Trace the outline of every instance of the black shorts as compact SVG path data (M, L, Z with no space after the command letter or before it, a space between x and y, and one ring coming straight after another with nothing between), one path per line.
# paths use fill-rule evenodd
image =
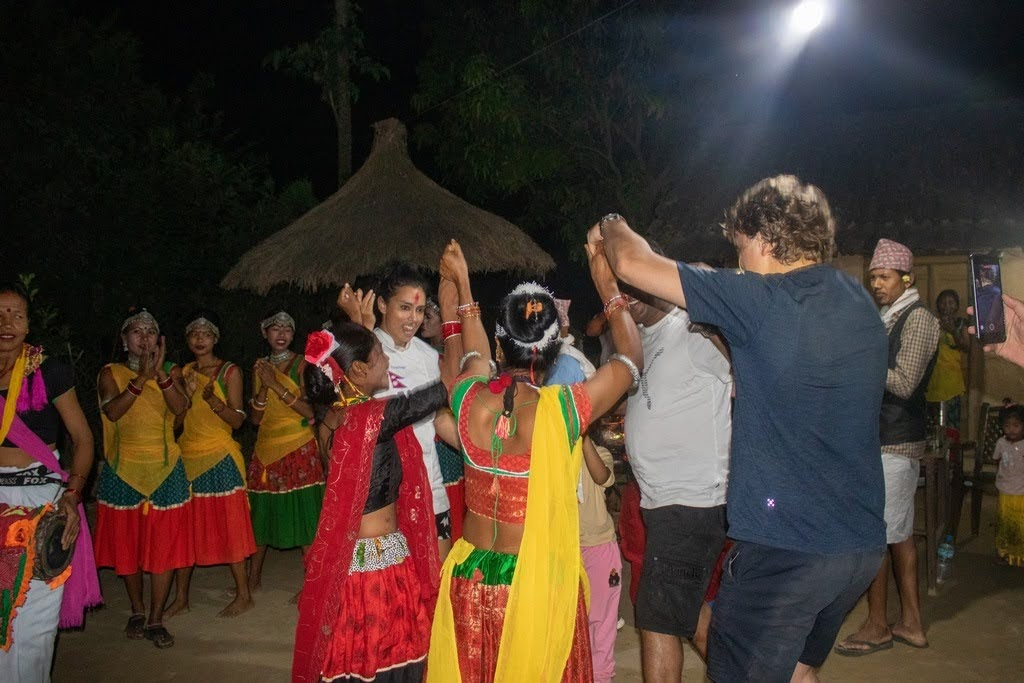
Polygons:
M643 630L681 637L693 638L701 606L715 566L726 537L726 518L725 505L708 508L697 508L678 505L641 510L646 529L647 540L635 609L637 627Z
M452 525L450 513L450 509L443 512L435 514L435 522L438 540L450 540L452 537Z

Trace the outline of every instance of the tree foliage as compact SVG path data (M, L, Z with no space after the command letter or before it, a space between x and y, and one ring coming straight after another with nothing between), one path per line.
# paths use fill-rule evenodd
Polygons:
M483 8L467 0L432 3L428 28L431 47L419 70L419 87L413 101L423 120L415 129L416 141L434 153L447 181L464 188L473 201L484 202L505 201L522 209L518 221L535 231L560 227L577 242L579 228L607 210L618 210L643 224L650 220L668 188L670 141L680 105L675 95L678 79L662 66L672 47L659 8L667 3L647 2L643 14L631 7L615 12L623 3L600 0L499 0ZM501 30L494 30L494 16L503 16Z
M87 388L102 362L109 359L123 313L130 304L146 305L158 316L179 359L182 319L199 304L219 308L224 315L228 358L252 358L261 341L252 326L266 304L245 293L224 293L217 284L241 253L315 204L310 183L302 180L278 192L263 161L252 156L219 128L219 117L206 112L201 101L209 79L199 78L187 96L174 102L142 78L136 40L109 22L96 24L67 15L56 3L39 0L0 6L0 59L4 73L4 87L0 92L0 215L4 224L0 253L10 273L32 273L33 311L44 314L59 310L59 318L34 327L32 334L84 351L79 379ZM80 389L86 409L94 407L88 392Z

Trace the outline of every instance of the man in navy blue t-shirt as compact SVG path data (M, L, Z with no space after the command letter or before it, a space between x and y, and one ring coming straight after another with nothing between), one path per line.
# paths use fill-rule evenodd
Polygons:
M708 653L708 676L714 681L816 679L815 669L826 659L843 620L876 573L885 547L884 498L878 423L887 370L887 337L874 305L862 284L828 264L834 250L834 223L824 193L790 175L763 180L746 191L728 212L723 232L737 249L740 270L715 270L687 265L659 256L618 215L609 215L590 231L588 241L603 244L611 267L623 281L687 309L692 320L718 326L731 347L736 388L727 508L730 537L737 541L725 563L720 593L714 607Z

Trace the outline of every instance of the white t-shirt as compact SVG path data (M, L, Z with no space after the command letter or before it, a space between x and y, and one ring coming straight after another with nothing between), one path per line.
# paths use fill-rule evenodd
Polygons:
M731 432L731 378L729 362L708 338L689 330L689 316L677 308L654 325L639 328L645 361L645 366L640 386L627 400L625 423L626 450L641 493L641 507L649 509L670 505L680 505L705 508L725 504Z
M389 360L389 389L374 395L378 397L386 397L409 391L440 380L439 353L428 344L415 336L405 348L398 347L391 336L378 327L374 332L380 341L384 352ZM432 414L413 425L413 431L421 447L426 468L432 491L434 513L439 514L450 509L450 504L445 489L434 442L435 436L434 415Z

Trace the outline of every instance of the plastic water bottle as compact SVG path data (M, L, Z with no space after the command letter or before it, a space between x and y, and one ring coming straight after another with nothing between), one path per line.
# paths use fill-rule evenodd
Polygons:
M947 535L943 543L939 545L937 552L938 557L937 568L937 583L943 583L951 577L952 571L952 564L955 551L952 535Z

